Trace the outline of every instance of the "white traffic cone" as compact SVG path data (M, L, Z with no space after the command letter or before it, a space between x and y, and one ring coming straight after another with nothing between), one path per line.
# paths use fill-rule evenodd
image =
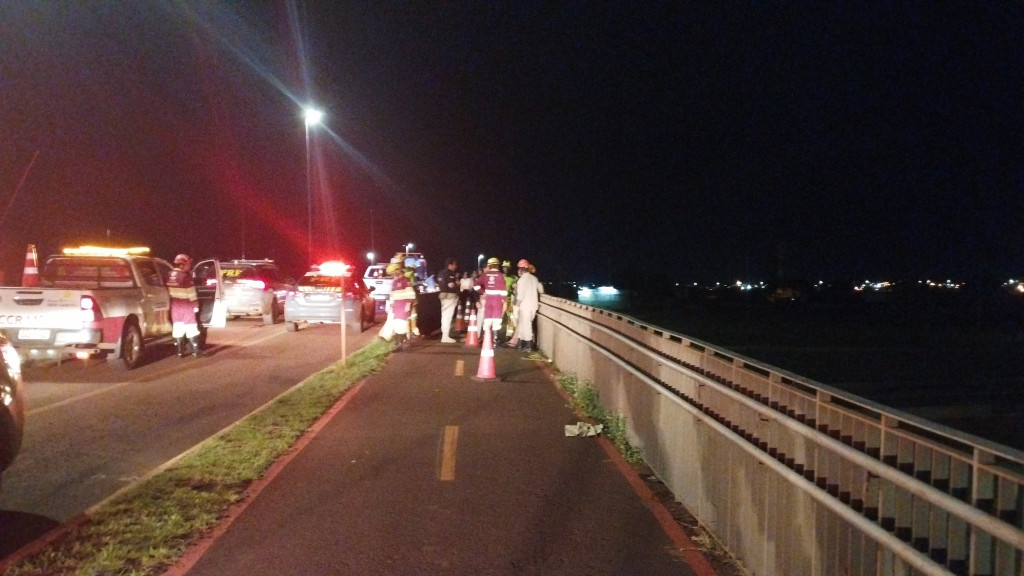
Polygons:
M35 245L29 243L26 254L22 282L22 287L35 287L39 286L39 275L37 251Z
M479 327L477 323L476 308L471 309L469 325L467 331L467 335L464 344L467 346L480 346Z
M472 379L479 382L486 382L500 380L496 375L493 342L493 334L494 330L488 328L484 330L483 343L481 349L480 359L477 374Z

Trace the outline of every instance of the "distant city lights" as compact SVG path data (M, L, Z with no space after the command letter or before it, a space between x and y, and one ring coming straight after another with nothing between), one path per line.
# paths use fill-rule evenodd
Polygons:
M579 288L577 291L578 296L582 298L588 298L596 296L615 296L620 294L620 291L616 288L612 286L602 286L594 288L584 286Z

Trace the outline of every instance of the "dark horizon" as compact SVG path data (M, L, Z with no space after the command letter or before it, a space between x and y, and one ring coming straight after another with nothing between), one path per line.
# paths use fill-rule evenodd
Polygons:
M535 262L542 278L610 279L636 273L685 279L857 278L959 278L1024 275L1024 106L1024 5L732 6L601 2L497 4L461 2L388 3L212 2L193 4L115 0L85 4L13 0L0 4L0 43L7 57L0 80L0 200L7 209L0 227L0 261L8 275L21 268L26 244L38 244L41 256L67 245L104 241L150 245L158 256L271 257L296 275L305 269L308 225L320 259L343 254L362 266L370 249L385 257L410 241L436 266L452 255L467 269L480 253ZM325 111L324 125L311 129L309 150L300 109L311 101ZM307 186L307 152L313 169Z

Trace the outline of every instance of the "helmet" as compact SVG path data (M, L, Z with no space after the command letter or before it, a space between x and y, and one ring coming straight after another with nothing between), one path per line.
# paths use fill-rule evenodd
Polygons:
M187 264L191 263L191 258L186 254L178 254L174 259L174 264L178 265L183 264Z
M487 266L497 266L499 263L499 259L495 257L491 257L486 261Z
M511 265L510 261L508 260L504 260L501 264L502 267L510 267Z
M386 273L389 275L393 275L397 272L402 271L403 267L397 263L390 263L386 268Z
M522 259L518 262L517 267L520 268L527 268L527 270L530 266L530 264L526 259Z

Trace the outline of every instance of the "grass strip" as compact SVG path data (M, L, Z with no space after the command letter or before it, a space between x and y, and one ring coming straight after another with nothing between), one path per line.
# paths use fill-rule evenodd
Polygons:
M602 424L604 428L602 433L609 439L628 463L633 464L639 464L643 462L643 455L641 449L630 444L627 438L627 423L624 416L609 411L601 405L598 391L590 381L580 382L576 374L557 372L556 379L559 385L570 397L573 409L579 414Z
M102 506L88 521L71 529L34 554L22 559L7 568L6 576L65 575L83 576L102 575L144 576L161 574L182 556L190 546L218 524L230 507L244 496L245 490L302 436L352 385L380 369L392 348L392 344L376 341L349 357L345 366L338 362L312 376L286 394L247 417L223 434L206 441L196 450Z

